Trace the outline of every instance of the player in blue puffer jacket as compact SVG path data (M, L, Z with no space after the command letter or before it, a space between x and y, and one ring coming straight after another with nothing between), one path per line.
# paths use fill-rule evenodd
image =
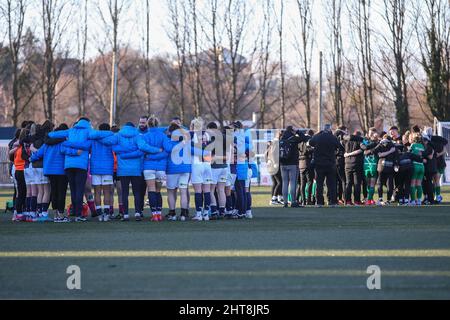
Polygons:
M189 217L188 202L188 188L191 169L190 144L190 136L189 131L184 130L177 123L172 123L167 130L168 138L164 144L164 149L169 155L167 163L167 188L168 196L169 214L167 215L167 219L173 221L177 220L176 210L175 210L177 198L177 190L180 189L181 203L181 211L180 220L185 220Z
M162 208L163 204L161 192L162 183L166 175L167 160L169 154L164 150L161 152L156 154L152 153L153 148L157 148L164 149L164 145L168 139L159 126L159 119L154 116L150 116L147 124L148 128L148 132L142 136L138 143L139 150L145 153L144 160L144 178L146 183L150 208L152 216L152 221L162 221Z
M112 205L111 192L113 183L114 163L114 158L112 150L112 146L101 143L101 138L105 138L108 136L112 136L113 134L110 130L109 124L104 123L99 126L99 131L91 134L90 138L94 140L92 143L90 161L90 173L92 177L92 185L94 188L94 198L96 209L96 215L99 216L99 220L103 222L108 221L110 216L112 213L110 210ZM102 194L104 195L103 204L103 209L102 206Z
M238 121L232 124L235 130L234 137L235 160L235 164L230 165L230 167L236 174L235 188L236 200L236 206L237 212L234 216L234 218L245 218L243 217L252 218L251 214L247 214L247 207L251 207L251 200L248 199L249 193L249 185L250 179L249 172L249 155L254 151L251 143L250 130L244 130L241 122Z
M71 196L73 211L76 217L75 222L82 222L87 221L82 215L82 211L84 191L87 177L87 172L89 160L89 152L84 150L81 152L77 152L76 154L66 153L65 158L65 172L68 178L71 192ZM89 118L81 117L70 130L55 131L48 134L50 138L66 138L70 142L83 144L86 148L90 148L91 142L89 139L89 135L92 129Z
M63 143L63 147L72 148L90 153L89 162L89 169L91 176L92 184L94 187L94 200L91 204L88 199L93 218L99 216L100 221L108 221L109 219L111 204L111 188L113 181L114 159L111 146L102 144L99 140L113 135L108 124L101 124L99 127L100 130L90 130L88 135L89 141L87 142L67 141ZM104 195L104 206L102 211L102 191Z
M54 222L69 222L69 219L66 215L65 208L65 204L68 184L68 180L64 170L65 154L76 154L78 150L64 148L62 144L65 140L64 138L55 139L47 138L44 145L38 150L38 152L32 155L31 160L32 161L43 158L43 165L44 175L49 178L51 189L51 199L52 207L55 212ZM60 131L67 130L68 126L66 124L62 124L54 130L55 132Z
M128 122L123 127L117 134L100 140L101 143L112 146L112 150L117 155L118 165L117 175L121 182L122 190L122 198L124 209L124 213L122 221L129 221L128 206L129 186L131 182L133 192L135 208L135 218L137 221L141 221L143 216L139 208L143 208L141 192L141 179L143 168L143 158L144 154L139 150L138 145L141 144L142 137L132 123ZM153 153L159 153L163 151L163 148L150 147L148 151L153 151Z

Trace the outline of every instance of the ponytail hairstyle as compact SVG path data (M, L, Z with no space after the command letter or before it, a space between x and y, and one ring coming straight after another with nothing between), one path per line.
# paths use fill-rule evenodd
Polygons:
M44 134L46 134L50 132L54 129L54 124L49 120L47 120L42 124L41 129L42 130Z

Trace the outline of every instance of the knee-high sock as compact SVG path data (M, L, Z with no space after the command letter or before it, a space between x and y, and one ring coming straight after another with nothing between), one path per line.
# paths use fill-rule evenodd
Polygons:
M246 194L247 205L246 203L246 210L249 211L251 210L252 204L252 199L251 194L252 193L248 192Z
M158 212L162 211L163 203L162 196L161 192L157 192L156 195L157 200L157 204L156 208Z
M31 197L26 197L26 212L31 212Z
M227 194L226 199L226 209L228 212L232 210L233 210L232 202L232 198L230 194L229 197Z
M203 206L204 210L208 211L210 210L211 202L211 194L210 192L206 192L203 194L204 200L204 204Z
M369 187L367 188L368 194L368 200L373 200L375 192L375 188L373 187Z
M434 187L435 195L438 196L441 194L441 188L440 186L436 186Z
M415 201L417 197L416 191L417 193L416 186L411 186L410 189L410 193L411 201Z
M422 186L418 186L416 187L417 189L417 199L420 200L422 199L423 194L423 190Z
M156 192L150 192L152 191L148 192L149 203L151 210L152 213L156 212L157 203L157 199Z
M30 208L31 212L37 212L37 197L34 196L32 197L31 198Z
M201 193L195 193L195 202L196 212L201 212L203 207L203 194Z

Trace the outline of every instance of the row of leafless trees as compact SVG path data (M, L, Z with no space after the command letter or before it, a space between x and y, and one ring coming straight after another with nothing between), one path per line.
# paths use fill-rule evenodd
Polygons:
M432 120L433 116L450 121L450 5L448 0L351 0L331 0L323 2L323 8L312 0L225 0L166 0L167 14L164 26L173 48L172 54L154 56L151 52L154 37L151 33L153 7L162 3L148 0L133 1L121 0L96 1L78 0L0 0L0 11L4 41L0 43L0 106L6 110L4 121L17 125L21 119L32 116L67 121L85 113L100 121L110 117L113 122L119 123L141 114L156 113L164 119L176 114L186 121L191 117L200 116L223 123L230 120L247 119L256 111L259 127L295 125L313 128L317 109L317 77L313 67L318 48L323 46L327 84L325 91L326 120L341 125L365 129L380 124L380 120L395 122L404 130L418 119ZM131 45L131 37L138 37L141 41L139 50ZM295 48L296 57L286 57L287 47ZM110 113L116 96L118 101L114 112ZM288 65L287 61L297 60L296 65ZM117 77L111 76L116 68ZM323 32L327 39L320 39Z

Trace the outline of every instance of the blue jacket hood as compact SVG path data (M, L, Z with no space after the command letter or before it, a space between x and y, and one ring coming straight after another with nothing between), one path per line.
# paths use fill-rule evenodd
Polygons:
M137 129L133 127L129 126L125 126L119 131L119 135L120 135L126 138L132 138L139 135L139 133Z

